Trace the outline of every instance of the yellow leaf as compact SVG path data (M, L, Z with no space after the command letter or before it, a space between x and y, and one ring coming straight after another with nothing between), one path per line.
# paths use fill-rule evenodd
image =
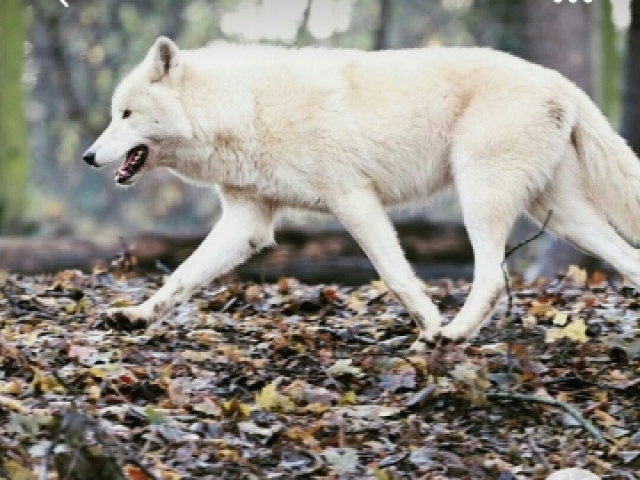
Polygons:
M427 371L427 365L426 356L420 356L415 355L407 357L411 362L411 364L419 370L425 372Z
M577 283L581 285L586 285L587 279L587 274L586 270L580 268L574 265L569 267L566 277L572 279Z
M583 343L588 341L586 334L586 325L583 319L578 319L561 329L554 328L547 330L545 339L546 343L552 343L562 338L568 338L576 342Z
M584 343L588 341L586 334L586 325L584 319L580 318L567 325L564 329L566 337L570 338L570 339L580 343Z
M160 385L166 387L169 383L173 374L173 366L171 365L166 365L168 366L162 368L160 371L160 376L159 381Z
M217 458L224 461L236 463L240 460L240 453L235 450L228 448L225 449L219 449L216 453Z
M222 403L222 411L225 416L230 417L238 413L241 417L246 418L250 416L252 410L253 410L251 406L240 402L236 399L235 399Z
M161 478L164 480L181 480L182 476L178 473L174 471L169 470L165 467L164 466L161 474Z
M367 310L365 302L361 299L357 293L353 293L350 297L348 305L349 309L360 315L365 314Z
M10 397L5 397L7 396L0 395L0 406L8 409L22 414L26 414L31 413L28 408L24 406L21 402Z
M22 390L21 384L15 381L11 381L4 384L0 385L0 393L15 394L19 394L23 391Z
M355 404L356 402L356 396L355 392L351 391L348 391L341 396L338 401L339 406L340 405L351 404Z
M128 299L119 298L111 302L109 306L112 308L118 308L129 307L131 304L130 300Z
M383 470L377 468L374 470L374 474L376 478L376 480L392 480L388 473Z
M305 390L309 387L307 383L301 380L296 380L285 389L287 396L293 400L300 402L305 398Z
M389 290L387 286L384 281L380 280L373 280L375 281L371 281L371 283L372 287L376 289L380 294L386 293Z
M98 400L101 396L101 392L100 388L96 385L92 385L88 387L85 389L87 396L90 400Z
M29 470L23 467L19 464L13 460L5 459L3 463L4 470L5 470L11 480L34 480L37 478L35 474Z
M607 413L600 410L595 410L593 413L594 416L598 421L601 424L608 427L611 426L618 424L618 420L613 417Z
M47 375L38 369L33 368L34 373L34 377L31 384L33 388L40 391L44 393L52 392L59 393L64 393L64 388L59 383L55 377Z
M560 312L556 312L554 317L553 320L553 324L560 326L565 326L567 323L568 319L568 315L565 313Z
M556 309L552 307L550 303L542 303L534 301L529 309L528 313L531 315L542 316L546 315L550 313L555 314Z
M295 406L290 399L276 390L277 382L272 382L272 383L264 387L260 393L256 395L256 405L263 410L279 410L285 412L291 411L295 409Z
M318 414L323 413L328 410L329 407L327 405L319 403L312 403L308 405L307 405L300 410L305 411L303 412Z
M38 331L34 331L29 334L27 338L23 339L24 344L29 347L33 346L36 341L38 340L39 333Z
M93 377L100 378L106 378L107 376L107 372L101 368L99 367L91 367L90 372Z
M594 399L598 402L600 402L604 403L608 402L608 393L605 391L596 391L594 394Z
M551 328L546 331L545 340L546 343L552 343L562 338L564 338L565 334L563 329L555 328Z
M74 303L68 304L63 307L65 313L70 314L75 314L77 310L77 305L74 301Z

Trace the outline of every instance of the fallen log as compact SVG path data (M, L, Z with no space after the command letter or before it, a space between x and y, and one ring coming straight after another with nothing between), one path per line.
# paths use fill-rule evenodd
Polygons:
M236 273L243 279L272 281L282 276L293 276L305 282L328 282L359 283L377 277L372 266L355 241L344 230L312 231L287 228L276 233L278 246L264 251L236 269ZM125 249L121 240L116 238L91 241L69 238L44 238L0 237L0 268L11 272L29 274L47 273L68 269L90 270L97 265L108 266L115 258L122 257ZM414 221L397 224L398 233L408 258L422 278L470 278L473 255L464 227L453 224L435 224L422 221ZM178 234L144 233L124 241L126 248L136 259L136 270L143 272L158 272L158 261L170 269L177 267L202 241L207 232Z

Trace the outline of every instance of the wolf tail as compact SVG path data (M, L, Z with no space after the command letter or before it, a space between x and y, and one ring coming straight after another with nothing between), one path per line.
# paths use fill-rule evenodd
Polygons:
M611 126L606 118L585 93L573 87L570 95L577 110L577 118L572 134L572 139L585 173L586 182L593 202L606 216L608 220L624 237L633 242L640 240L640 161L625 141Z

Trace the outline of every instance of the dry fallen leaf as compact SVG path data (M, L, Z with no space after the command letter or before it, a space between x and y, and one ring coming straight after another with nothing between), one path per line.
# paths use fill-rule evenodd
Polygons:
M358 458L356 450L352 448L327 448L323 453L331 470L337 474L353 473L357 471L358 462Z
M588 277L586 270L582 269L575 265L571 265L568 270L566 277L572 280L577 284L581 286L585 286L587 281Z
M336 361L332 366L327 369L328 373L333 375L338 376L346 374L356 375L360 375L363 371L358 367L352 366L353 360L351 359L342 359Z
M588 337L586 335L586 325L584 319L579 318L575 320L562 329L558 329L552 328L547 330L545 341L548 343L552 343L562 338L566 338L579 343L584 343L588 341Z
M257 394L255 400L257 407L264 410L274 410L286 412L295 410L295 404L287 397L277 391L277 382L272 382L263 388L261 392Z
M556 312L554 317L553 320L553 324L559 326L563 327L567 324L568 320L568 316L566 313L560 312Z

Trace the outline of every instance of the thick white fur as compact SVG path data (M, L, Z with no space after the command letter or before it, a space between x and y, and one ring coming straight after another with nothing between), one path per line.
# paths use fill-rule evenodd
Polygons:
M141 305L121 311L129 318L149 321L161 317L195 290L273 242L274 219L283 208L290 207L330 212L336 215L365 251L381 276L420 327L420 340L432 340L438 333L455 340L470 337L491 312L504 287L501 268L506 240L516 218L525 212L540 222L553 209L549 228L559 236L608 261L633 282L640 286L640 256L611 228L610 223L631 239L640 239L640 167L634 155L584 93L558 73L493 50L469 48L436 48L368 53L357 51L220 45L184 52L169 40L160 37L142 63L122 82L113 96L113 121L91 149L100 165L122 160L127 151L140 143L148 146L151 154L143 170L164 165L188 181L218 186L224 207L223 216L206 240L174 273L163 288ZM404 257L384 207L427 202L433 196L452 187L457 192L476 258L474 286L464 307L452 323L442 328L439 314ZM133 111L128 119L121 118L125 109Z

